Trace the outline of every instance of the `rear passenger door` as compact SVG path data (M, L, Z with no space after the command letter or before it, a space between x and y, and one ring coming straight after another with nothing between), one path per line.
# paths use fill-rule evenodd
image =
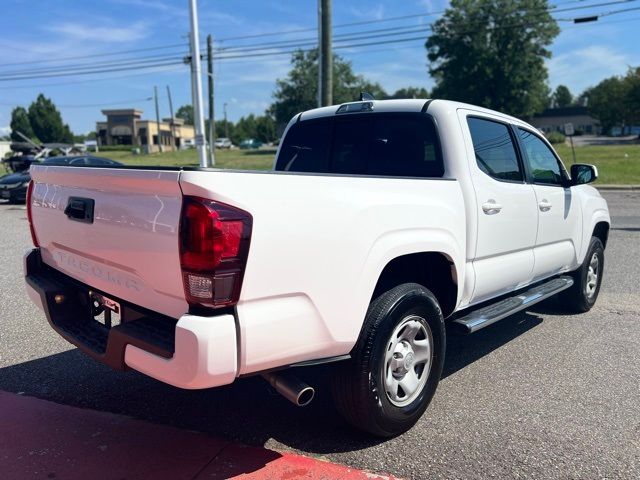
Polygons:
M534 251L535 263L533 277L538 279L571 269L577 265L577 253L580 249L582 222L581 208L579 202L568 185L568 176L564 167L554 152L536 132L517 126L518 134L522 152L534 190L539 214L537 239Z
M475 288L470 302L476 303L526 285L531 281L534 264L533 250L536 240L538 214L535 195L532 185L526 183L525 171L517 149L517 139L511 126L499 118L470 111L458 111L465 139L468 161L475 194L477 218L476 249L472 264L475 275Z

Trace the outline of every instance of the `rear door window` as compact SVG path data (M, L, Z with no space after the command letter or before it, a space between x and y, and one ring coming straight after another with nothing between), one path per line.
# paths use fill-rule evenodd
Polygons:
M484 173L497 180L523 182L523 173L519 163L512 137L508 126L502 123L482 118L468 117L467 121L472 139L477 165Z
M349 174L356 175L428 177L440 177L445 173L435 125L429 116L422 114L369 114L330 117L321 121L311 120L298 122L291 127L284 140L276 165L276 170L283 171Z

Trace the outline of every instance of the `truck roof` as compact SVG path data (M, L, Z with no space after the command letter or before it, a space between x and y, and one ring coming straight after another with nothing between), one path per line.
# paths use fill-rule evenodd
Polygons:
M534 128L519 119L500 112L469 104L449 100L437 99L393 99L391 100L367 100L352 102L313 109L300 113L297 119L301 121L317 118L333 116L337 114L339 109L346 105L354 105L366 103L371 103L373 112L384 112L388 113L401 112L420 112L428 104L429 111L440 114L453 113L459 109L467 109L502 117L507 122L524 125Z

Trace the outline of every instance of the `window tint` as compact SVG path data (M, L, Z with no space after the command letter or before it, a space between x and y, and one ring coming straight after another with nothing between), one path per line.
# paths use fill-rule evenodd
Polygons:
M43 161L43 164L47 165L60 166L68 165L69 163L69 158L67 157L49 157Z
M342 117L335 121L331 154L330 172L334 173L353 174L362 174L366 172L367 161L369 154L368 144L370 140L371 134L372 118L346 118Z
M391 119L379 118L374 122L370 144L371 151L366 173L375 175L412 176L427 177L441 177L444 173L444 169L442 159L437 141L437 134L433 122L429 117L421 116L405 116Z
M486 174L498 180L517 181L523 181L523 175L519 165L516 151L508 127L501 123L483 119L469 117L468 122L478 167Z
M441 177L444 173L444 169L435 127L431 118L421 114L370 114L338 116L322 121L302 121L292 126L284 139L280 154L276 163L276 170L285 171L393 176Z
M327 172L329 168L328 152L330 144L331 124L324 120L299 121L290 127L282 146L276 164L276 170L302 172Z
M528 163L533 181L540 183L559 185L563 185L563 175L560 163L550 149L541 139L531 132L518 128L526 159Z
M97 157L87 157L86 160L86 164L90 166L104 166L115 165L115 162L112 161L108 159L105 159Z

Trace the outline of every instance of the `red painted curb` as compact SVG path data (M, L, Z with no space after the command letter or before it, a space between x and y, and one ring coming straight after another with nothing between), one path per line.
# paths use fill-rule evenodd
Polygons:
M246 446L214 438L207 435L167 426L154 424L119 415L56 404L52 402L0 391L0 477L15 479L168 479L323 479L357 480L362 479L391 479L395 477L381 476L299 455Z

